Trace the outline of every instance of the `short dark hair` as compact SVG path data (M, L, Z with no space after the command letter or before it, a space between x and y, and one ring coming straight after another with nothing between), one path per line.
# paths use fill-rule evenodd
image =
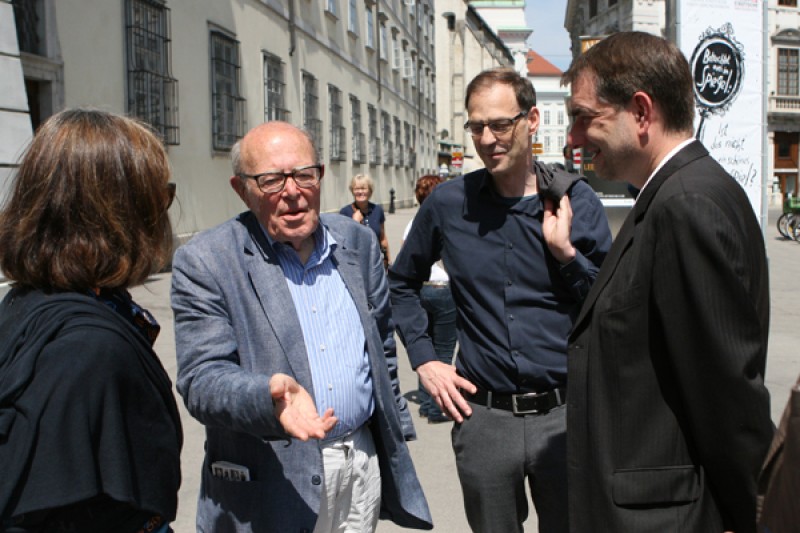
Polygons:
M526 113L536 105L536 95L535 90L531 82L527 77L523 77L516 71L512 68L506 67L499 67L491 69L484 70L471 80L466 89L465 104L465 108L468 108L470 99L475 92L492 86L498 83L508 85L514 90L517 102L520 110Z
M444 178L437 175L427 174L429 175L424 175L417 180L415 187L415 196L420 206L423 202L436 186L444 181Z
M0 211L0 265L6 276L17 284L47 291L83 291L95 288L123 288L140 283L168 263L172 250L172 231L167 210L172 197L168 184L170 174L167 156L161 141L144 125L132 119L99 110L69 109L52 116L39 127L12 180L10 193Z
M627 105L638 90L649 95L663 112L665 130L675 132L692 132L694 117L694 97L691 72L686 58L677 46L663 38L644 32L619 32L602 40L574 60L562 77L562 84L571 84L584 73L594 77L597 98L607 103L619 107Z

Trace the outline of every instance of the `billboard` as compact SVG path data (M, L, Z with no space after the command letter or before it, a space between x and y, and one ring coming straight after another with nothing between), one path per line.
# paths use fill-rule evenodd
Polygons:
M695 128L696 138L704 144L714 158L736 179L746 192L757 216L763 216L764 150L764 126L766 122L764 107L764 13L762 0L678 0L677 13L679 18L677 43L689 61L694 81L696 111Z

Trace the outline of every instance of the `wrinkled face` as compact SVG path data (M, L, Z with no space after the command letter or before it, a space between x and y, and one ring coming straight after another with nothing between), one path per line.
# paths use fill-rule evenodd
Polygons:
M480 135L472 134L474 145L487 170L496 178L504 178L522 175L528 171L531 154L531 137L538 128L539 118L538 109L534 107L529 110L520 110L515 94L511 86L499 83L477 91L470 96L468 110L469 122L488 122L516 117L520 112L527 112L524 116L515 121L510 130L502 133L494 133L489 126L484 127Z
M288 177L281 191L269 194L261 192L254 179L232 176L231 185L265 228L271 237L277 241L289 243L298 251L303 243L311 238L319 223L320 199L320 184L305 189L298 187L293 178ZM242 172L253 175L273 170L288 172L295 168L316 164L316 158L311 144L304 134L292 126L282 123L268 123L253 129L242 141L241 150Z
M636 178L628 175L640 151L637 135L636 116L629 109L617 107L599 100L596 93L595 81L592 75L583 72L572 84L572 95L569 108L573 123L568 136L568 142L572 148L582 147L584 152L592 154L595 172L604 179L618 181L629 181Z
M366 182L362 181L356 181L353 186L352 191L353 196L356 203L360 203L367 202L371 196L371 192Z

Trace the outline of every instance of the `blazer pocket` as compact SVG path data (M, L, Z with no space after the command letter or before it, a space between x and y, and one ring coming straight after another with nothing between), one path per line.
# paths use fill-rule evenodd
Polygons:
M701 478L694 466L675 466L654 468L617 470L613 475L612 486L612 496L615 503L620 506L645 506L671 504L683 504L696 501L701 495Z

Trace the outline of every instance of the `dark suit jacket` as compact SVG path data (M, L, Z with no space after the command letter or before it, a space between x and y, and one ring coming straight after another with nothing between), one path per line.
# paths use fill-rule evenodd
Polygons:
M587 298L570 337L568 365L568 447L570 526L573 532L657 533L672 532L713 533L729 529L740 533L755 532L756 478L774 432L764 378L769 316L768 275L763 238L749 202L741 187L711 158L700 142L692 142L671 158L642 191L616 239Z
M323 477L322 451L318 440L303 442L288 437L275 417L269 389L269 377L278 372L289 374L313 396L312 377L299 320L282 269L253 213L248 212L195 237L177 251L173 262L172 303L175 319L178 368L177 387L192 415L206 426L206 453L198 504L197 531L277 533L312 531L318 517ZM395 348L388 296L388 287L376 238L371 230L337 214L321 215L321 220L338 244L331 256L356 305L364 330L372 375L375 410L370 423L379 461L382 481L381 516L409 528L431 529L431 517L403 436L414 436L412 421L397 381ZM251 481L231 481L212 476L210 464L216 461L228 461L249 468Z

